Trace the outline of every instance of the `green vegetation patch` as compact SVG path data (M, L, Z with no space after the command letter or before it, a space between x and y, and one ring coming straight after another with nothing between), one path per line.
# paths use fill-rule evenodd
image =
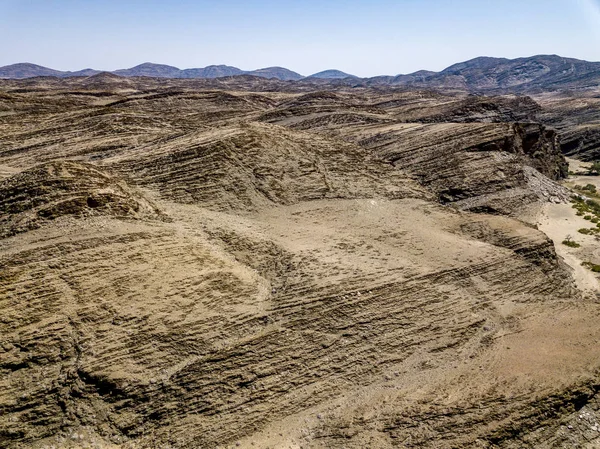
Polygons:
M570 247L575 248L579 248L581 245L578 243L572 240L568 240L566 239L561 243L563 244Z
M584 219L597 223L600 219L600 202L592 199L586 199L581 196L575 195L571 197L571 201L573 204L573 208L577 210L576 215L585 217Z
M600 271L600 265L587 261L583 262L582 261L581 265L589 269L594 272L599 273Z

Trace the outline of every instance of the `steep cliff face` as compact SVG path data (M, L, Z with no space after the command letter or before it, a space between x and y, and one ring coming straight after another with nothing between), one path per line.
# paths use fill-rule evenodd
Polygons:
M563 179L567 173L567 165L561 153L556 134L539 125L528 125L512 124L490 125L479 124L471 126L445 124L441 125L414 125L390 127L385 132L362 138L360 144L396 166L417 176L421 183L433 191L443 203L447 203L513 189L528 188L525 173L527 165L554 180Z
M340 96L322 96L311 100L310 104L285 104L263 115L263 119L296 129L306 130L351 141L415 179L445 204L454 203L468 209L510 214L532 202L545 201L551 198L558 201L568 198L567 192L543 180L560 180L567 176L568 166L562 154L559 137L555 131L539 124L513 122L510 117L527 116L527 111L539 111L540 107L532 99L486 100L480 98L455 101L434 101L433 97L422 103L406 97L378 103L376 107L354 103ZM483 108L494 113L481 115Z
M536 97L538 102L542 105L543 111L538 118L544 122L554 127L561 135L562 151L566 155L586 161L600 160L600 99L597 88L576 92L559 92L551 94L541 94Z

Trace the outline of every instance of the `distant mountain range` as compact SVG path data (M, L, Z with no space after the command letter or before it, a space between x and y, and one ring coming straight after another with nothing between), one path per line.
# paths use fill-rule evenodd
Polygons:
M272 67L251 71L244 71L238 68L224 65L214 65L202 68L181 69L168 65L148 63L144 63L128 69L122 69L109 72L120 76L133 77L138 76L172 78L215 78L242 75L250 75L267 78L276 78L282 80L301 80L303 76L290 70L280 67ZM60 71L29 63L19 63L11 65L0 67L0 78L19 79L43 76L68 77L81 76L91 76L102 72L94 69L86 69L74 72L66 71Z
M166 65L146 63L127 69L115 70L112 74L129 77L141 76L171 78L214 78L246 75L290 81L313 80L339 80L357 85L380 85L401 86L431 89L453 89L479 92L506 91L530 92L537 90L550 90L595 87L600 86L600 62L591 62L554 55L538 55L532 57L513 59L481 57L453 65L440 72L423 71L395 76L378 76L370 78L361 78L333 69L323 71L306 77L282 67L272 67L249 71L244 71L238 68L224 65L215 65L202 68L181 69ZM29 63L19 63L0 68L0 78L17 79L45 76L61 77L90 76L102 72L91 69L86 69L74 72L59 71Z

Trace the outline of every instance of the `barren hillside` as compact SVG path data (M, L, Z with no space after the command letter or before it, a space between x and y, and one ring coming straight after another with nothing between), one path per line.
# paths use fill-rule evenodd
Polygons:
M580 275L577 255L555 245L563 232L548 213L539 224L536 213L551 205L576 220L568 189L558 184L569 172L561 147L561 134L577 132L558 116L558 98L452 96L439 93L299 84L286 87L280 82L250 78L211 80L153 80L101 74L87 78L0 81L0 446L11 448L208 448L221 447L296 448L591 448L600 446L599 309L595 274ZM548 122L564 125L557 131Z

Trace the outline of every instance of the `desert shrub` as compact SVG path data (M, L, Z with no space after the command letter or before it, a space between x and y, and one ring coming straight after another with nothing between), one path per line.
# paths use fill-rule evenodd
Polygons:
M582 228L577 231L582 234L587 235L591 234L591 233L590 229L586 228Z
M585 202L585 203L589 208L592 211L596 213L600 213L600 203L592 199L587 199Z
M600 174L600 161L595 161L591 166L589 170L589 174L596 175Z
M595 217L600 222L600 203L592 199L585 199L574 194L571 198L572 203L573 203L572 207L577 211L575 215L582 216L587 220L593 220Z
M578 243L572 240L566 240L566 239L561 243L569 247L574 248L579 248L581 245Z
M591 220L591 222L595 224L599 222L599 219L597 217L593 217Z
M574 186L574 189L585 192L590 192L588 193L596 194L597 193L597 189L595 185L591 184L586 184L585 186L577 185Z
M587 261L583 262L582 261L581 265L591 270L592 271L597 273L600 272L600 265Z

